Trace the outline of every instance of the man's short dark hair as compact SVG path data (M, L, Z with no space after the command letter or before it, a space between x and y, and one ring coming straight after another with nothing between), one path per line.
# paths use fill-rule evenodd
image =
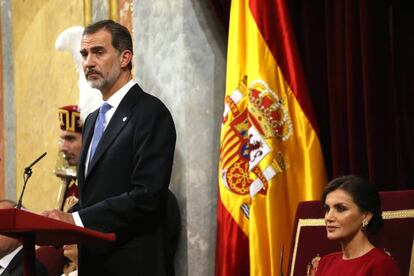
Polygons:
M91 24L86 27L83 32L83 35L93 34L103 29L107 30L111 34L112 38L112 45L120 54L125 50L129 50L133 55L133 45L131 35L128 29L122 25L111 20L102 20ZM128 65L128 69L132 71L132 60Z

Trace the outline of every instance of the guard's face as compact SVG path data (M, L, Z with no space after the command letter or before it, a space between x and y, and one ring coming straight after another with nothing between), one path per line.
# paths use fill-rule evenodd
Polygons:
M70 261L75 263L76 265L78 262L78 251L77 244L72 244L70 245L64 245L63 250L64 248L63 254L64 256L70 260Z
M92 88L95 88L99 90L103 93L110 90L119 77L121 70L121 58L119 52L111 45L112 38L111 34L105 29L102 29L93 34L88 34L83 36L81 42L81 54L83 59L82 64L86 79Z
M12 238L2 235L0 235L0 258L8 254L18 247L21 243L16 239ZM13 207L10 203L6 202L1 202L0 205L0 209L2 209L13 208Z
M362 228L362 221L370 219L372 215L369 213L362 213L359 208L353 200L349 193L341 189L336 189L328 194L325 201L325 220L327 232L327 237L332 240L349 241L353 240L358 235L364 235Z
M82 143L82 134L80 133L71 132L67 131L61 131L60 138L60 151L64 153L65 158L69 164L69 165L74 166L78 165L79 160Z

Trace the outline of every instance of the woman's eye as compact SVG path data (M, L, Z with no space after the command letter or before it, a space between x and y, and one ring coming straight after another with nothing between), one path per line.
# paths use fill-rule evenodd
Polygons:
M347 210L347 208L343 206L338 206L337 209L338 212L343 212Z

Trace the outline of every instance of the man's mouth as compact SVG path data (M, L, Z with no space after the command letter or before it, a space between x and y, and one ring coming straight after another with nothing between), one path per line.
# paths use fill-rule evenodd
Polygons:
M90 70L86 72L86 77L87 79L92 78L96 78L100 76L100 73L94 70Z
M71 155L65 154L64 157L66 160L72 159L74 157Z

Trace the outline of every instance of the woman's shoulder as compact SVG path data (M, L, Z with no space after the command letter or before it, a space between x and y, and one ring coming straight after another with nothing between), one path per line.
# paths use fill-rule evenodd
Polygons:
M390 254L386 251L379 248L373 248L373 249L369 251L366 255L379 262L386 261L394 261L394 260Z
M369 252L362 256L357 258L356 259L364 258L369 258L376 261L380 262L385 261L394 261L390 254L384 250L382 250L378 248L373 248L373 249L369 251ZM321 261L323 260L342 259L343 252L333 252L322 257ZM351 259L351 260L355 260L355 259Z
M377 248L375 248L366 254L370 261L374 266L376 271L376 275L400 275L400 273L398 265L396 262L389 253L384 250Z
M401 275L397 264L392 257L382 250L377 248L374 248L364 255L353 259L342 259L343 252L336 252L323 256L318 263L316 269L316 275L336 275L340 272L344 273L347 275L366 275L387 276L391 275L396 276Z
M330 253L326 255L325 255L321 258L321 262L322 260L326 260L335 259L342 258L342 254L344 253L340 252L332 252L334 253Z
M318 267L328 266L333 265L341 261L342 259L342 252L334 252L323 256L318 262Z
M308 275L332 275L332 271L336 271L337 268L341 266L342 254L342 252L334 252L323 256L318 262L312 263L312 269L311 273L306 274Z

